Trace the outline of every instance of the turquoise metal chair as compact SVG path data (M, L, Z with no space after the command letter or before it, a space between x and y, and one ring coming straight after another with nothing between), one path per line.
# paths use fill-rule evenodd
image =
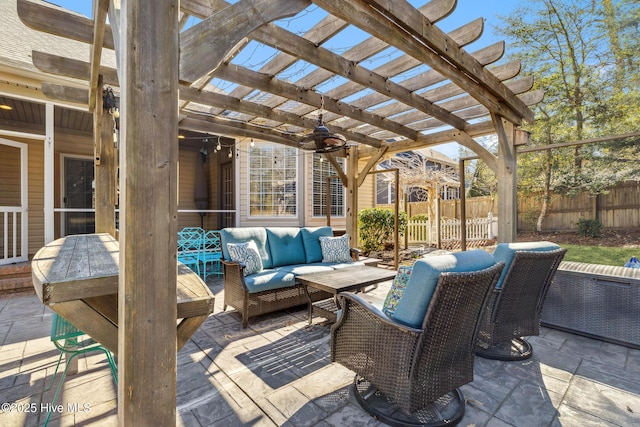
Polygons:
M206 282L206 279L209 274L222 275L222 264L221 262L222 256L220 236L218 230L211 230L204 233L202 244L202 249L199 255L199 259L202 265L202 277Z
M178 234L177 245L177 260L201 276L200 267L200 253L202 249L203 234L203 230L199 228L186 228L176 233Z
M95 351L101 351L106 355L114 380L117 385L117 366L111 352L93 339L83 340L83 345L79 346L79 342L78 338L87 335L83 331L77 328L62 317L54 313L51 330L51 340L60 351L60 355L56 367L51 383L45 390L51 389L54 383L64 355L67 355L65 368L61 376L52 401L52 406L55 406L60 393L71 361L76 357L82 354ZM50 410L43 426L47 426L53 412Z

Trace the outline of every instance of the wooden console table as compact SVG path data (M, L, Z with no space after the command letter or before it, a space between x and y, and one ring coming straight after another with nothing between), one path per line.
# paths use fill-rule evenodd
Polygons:
M117 355L118 339L118 292L119 246L118 241L108 234L89 234L87 235L71 235L54 241L40 249L32 259L32 277L35 291L42 302ZM214 296L197 274L182 264L178 264L177 289L177 340L177 349L180 349L214 309Z

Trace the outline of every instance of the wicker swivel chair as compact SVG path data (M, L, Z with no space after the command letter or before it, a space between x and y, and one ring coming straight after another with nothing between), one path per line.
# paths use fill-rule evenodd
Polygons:
M464 415L465 401L459 387L473 380L474 350L478 320L485 306L490 289L494 287L505 263L495 264L491 255L484 252L492 260L488 267L468 272L436 272L431 295L429 295L420 325L408 326L378 310L357 294L340 293L338 297L343 311L331 331L331 358L356 373L353 388L357 400L364 409L381 421L391 425L456 425ZM413 282L424 289L424 271L416 271L417 266L428 258L417 261L403 297L417 302L414 294L408 295ZM396 310L396 316L402 309L402 298Z
M481 321L475 354L484 358L507 361L524 360L532 356L532 345L522 337L538 335L542 308L547 291L566 250L550 242L530 242L528 243L503 243L498 245L493 253L496 260L505 262L505 268L493 292Z

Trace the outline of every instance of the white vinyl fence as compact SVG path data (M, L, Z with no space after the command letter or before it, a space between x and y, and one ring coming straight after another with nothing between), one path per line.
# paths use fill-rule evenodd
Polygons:
M466 220L466 240L469 242L490 240L496 237L495 231L497 228L497 219L490 214L487 218L475 218ZM409 220L407 226L408 240L409 244L422 244L433 245L437 244L437 235L436 224L431 225L431 221L421 221ZM443 219L441 222L441 242L457 241L461 241L461 220L457 219Z

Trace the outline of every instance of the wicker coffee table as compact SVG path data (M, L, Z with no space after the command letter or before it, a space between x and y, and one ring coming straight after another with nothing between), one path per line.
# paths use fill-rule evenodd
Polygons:
M316 273L301 275L297 277L297 282L303 285L309 301L308 316L309 325L312 323L312 318L314 313L319 316L327 318L330 322L335 322L337 313L339 308L336 297L339 292L359 291L367 286L377 284L384 281L391 280L396 276L397 272L394 270L370 266L357 266ZM309 295L308 286L333 294L333 298L331 298L313 303Z

